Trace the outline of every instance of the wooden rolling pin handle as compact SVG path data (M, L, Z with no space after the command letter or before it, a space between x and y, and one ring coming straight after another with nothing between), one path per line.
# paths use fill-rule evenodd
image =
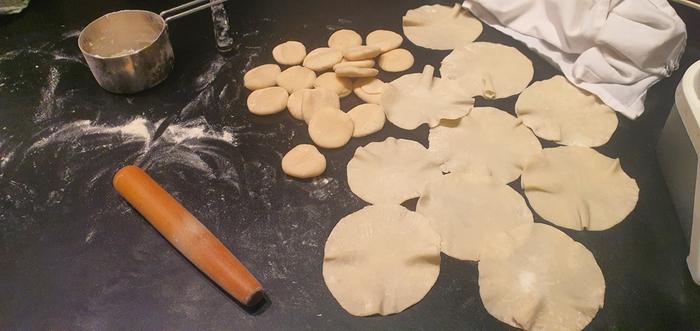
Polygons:
M263 297L261 284L248 270L212 233L145 172L136 166L126 166L118 171L113 178L113 185L120 195L124 198L137 210L174 246L197 267L222 288L244 305L249 306L255 305Z

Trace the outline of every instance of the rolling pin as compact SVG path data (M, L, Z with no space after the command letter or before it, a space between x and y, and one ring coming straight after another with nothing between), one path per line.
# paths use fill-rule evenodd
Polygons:
M227 292L244 305L252 306L258 303L263 297L262 286L259 282L247 269L209 230L144 171L138 167L129 165L119 170L113 178L113 185L119 194L125 199L144 217L179 251L198 268Z

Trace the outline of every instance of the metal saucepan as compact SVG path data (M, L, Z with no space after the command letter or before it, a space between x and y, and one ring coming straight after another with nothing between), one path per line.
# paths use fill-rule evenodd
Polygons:
M89 66L90 70L101 87L113 93L136 93L154 86L166 79L174 65L174 56L168 33L167 22L176 19L227 1L195 0L162 12L158 14L148 11L140 10L125 10L109 13L95 20L82 30L78 39L78 45ZM193 8L192 7L205 2L209 2Z

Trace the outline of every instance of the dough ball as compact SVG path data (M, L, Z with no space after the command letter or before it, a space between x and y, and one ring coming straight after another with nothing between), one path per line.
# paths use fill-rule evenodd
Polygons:
M521 185L533 209L545 219L559 226L576 230L591 230L595 231L606 230L623 221L636 206L639 190L637 183L622 170L618 159L611 159L589 148L573 146L544 149L542 154L529 163L522 174Z
M441 237L441 251L456 259L478 261L484 246L488 239L495 234L512 229L520 225L533 223L533 215L527 206L523 197L509 186L495 181L488 177L458 175L450 174L428 184L425 188L417 204L416 211L429 219L432 227Z
M364 78L355 80L353 87L353 92L362 100L367 103L380 104L382 92L386 83L376 78Z
M386 30L375 30L367 35L366 40L366 45L380 48L381 52L386 52L397 48L401 45L403 41L403 37L399 34L395 32Z
M559 75L547 80L535 82L523 91L516 102L515 109L518 117L540 137L561 144L588 147L595 147L605 144L610 138L618 126L618 119L614 111L606 105L596 96L571 84L565 77Z
M456 49L443 60L440 70L442 77L455 81L473 96L479 95L489 99L505 98L519 93L525 89L533 78L534 71L532 63L529 59L515 48L499 44L484 42L475 42L464 47Z
M544 224L534 223L521 226L488 238L485 242L479 264L479 290L482 301L487 311L497 319L514 327L529 330L581 330L594 318L597 312L604 305L605 282L602 272L591 252L559 230Z
M389 72L399 72L404 71L409 69L413 66L414 62L414 57L408 50L404 49L395 49L381 55L378 60L379 65L382 70Z
M253 91L249 96L247 100L247 105L250 112L257 115L268 115L280 112L285 109L286 105L287 105L288 95L287 91L281 87L269 87Z
M342 29L334 32L329 38L328 43L328 47L335 49L342 50L349 47L359 46L362 45L362 38L356 31L346 29Z
M496 108L488 107L474 107L469 115L454 121L444 121L438 126L431 129L429 135L429 150L445 162L442 167L443 172L473 174L492 177L496 181L502 183L510 183L518 178L527 164L543 150L539 141L529 129L523 125L521 121L509 114Z
M282 169L287 175L298 178L312 178L320 175L326 170L326 158L318 150L315 146L307 144L300 144L291 149L282 159Z
M382 205L378 206L368 206L341 219L336 225L327 239L324 251L323 270L323 278L332 295L346 311L355 316L388 315L400 312L420 301L432 287L436 281L440 270L440 260L439 237L429 226L426 218L399 205Z
M340 97L344 97L348 95L352 92L352 82L349 78L337 76L335 72L326 72L317 77L316 81L314 83L315 88L324 88L333 91Z
M369 135L379 131L383 128L386 120L385 113L380 105L368 103L356 106L347 113L351 118L354 124L353 137L361 137Z
M287 65L297 65L301 64L306 56L306 50L305 46L301 43L297 41L288 41L283 43L276 46L273 50L273 57L278 64Z
M244 85L247 89L252 90L256 90L274 86L276 85L277 76L281 73L280 67L276 64L265 64L254 68L248 71L244 76Z
M308 124L315 113L324 108L329 108L340 109L340 99L336 92L323 88L316 88L302 95L302 119Z
M307 68L300 66L292 66L281 72L277 77L277 85L286 89L288 93L292 93L298 90L303 89L311 88L316 78L315 72Z
M381 142L374 142L362 147L357 148L353 157L347 165L347 176L348 184L352 192L365 201L371 204L400 204L407 200L418 197L427 183L431 182L441 177L440 161L436 159L419 143L414 141L390 137Z
M360 68L370 68L374 67L375 63L375 61L373 60L369 60L349 61L344 60L339 63L335 65L334 64L333 70L335 71L339 69L337 68L347 67L345 66Z
M374 58L381 54L382 52L380 48L372 46L353 46L355 47L350 47L343 50L343 56L345 59L354 61L370 59Z
M378 75L378 70L373 68L364 68L348 66L342 66L335 70L336 75L339 77L362 78L369 77L374 77Z
M303 119L302 105L303 97L305 93L313 89L301 89L297 90L290 95L287 102L287 108L292 116L296 119L301 120Z
M352 136L354 128L352 119L349 115L339 109L327 107L320 110L312 116L309 122L308 132L313 142L320 147L330 149L342 147L349 141Z
M321 47L313 50L307 55L303 61L303 66L308 68L317 72L325 71L331 69L334 65L338 63L342 60L343 56L341 51L336 49Z
M446 50L455 49L466 45L474 41L481 33L483 29L482 24L465 10L463 10L459 4L455 4L452 8L441 5L426 5L416 9L408 10L403 17L403 32L410 41L419 46L431 49L440 50Z

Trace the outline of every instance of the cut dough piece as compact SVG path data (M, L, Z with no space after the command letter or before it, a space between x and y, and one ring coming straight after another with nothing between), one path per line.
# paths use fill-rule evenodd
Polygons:
M475 42L461 48L456 49L443 59L440 71L442 77L456 81L473 96L479 95L489 99L505 98L522 92L528 85L533 77L534 71L532 63L529 59L515 48L499 44L484 42Z
M315 72L305 67L299 66L292 66L281 72L277 77L277 85L286 89L288 93L292 93L298 90L303 89L311 88L316 78Z
M329 38L328 43L328 47L335 49L342 50L349 47L359 46L362 45L362 38L356 31L346 29L342 29L334 32Z
M371 46L353 46L355 47L350 47L343 50L343 56L345 59L354 61L361 60L371 59L376 57L382 53L381 49L377 47Z
M403 17L403 32L410 41L419 46L431 49L440 50L446 50L453 49L467 45L476 39L481 33L483 29L482 24L465 10L462 9L459 4L455 4L452 8L440 5L426 5L416 9L408 10Z
M354 82L353 87L353 92L362 100L368 103L380 104L382 92L386 84L382 81L376 78L365 78L361 79L358 79Z
M395 32L387 30L375 30L367 35L366 40L366 45L380 48L381 52L386 52L397 48L401 45L403 41L403 37L399 34Z
M348 95L352 92L352 82L349 78L337 76L335 72L326 72L317 77L313 85L317 88L324 88L333 91L340 97L344 97Z
M290 113L295 119L302 120L303 118L302 105L303 97L305 93L313 89L301 89L292 93L289 97L287 103L287 108Z
M544 149L542 154L529 163L522 175L521 185L533 209L546 220L563 227L576 230L589 230L598 231L608 229L624 220L636 206L639 190L637 183L624 172L618 159L611 159L589 148L573 146Z
M381 69L388 72L399 72L404 71L409 69L413 66L414 62L414 57L408 50L404 49L395 49L381 55L378 60L378 63Z
M291 149L282 159L282 169L287 175L298 178L312 178L320 175L326 170L326 158L318 150L315 146L307 144L300 144Z
M440 269L440 261L439 236L428 226L428 219L399 205L380 205L366 207L343 218L334 227L325 244L323 266L323 278L332 295L345 310L354 316L385 315L398 313L415 304L423 298L436 282Z
M482 301L487 311L497 319L514 327L529 330L581 330L594 318L597 312L604 305L605 282L602 272L591 252L559 230L544 224L534 223L526 225L489 237L482 250L481 260L478 265L479 275L479 290Z
M536 82L524 90L516 102L515 109L518 117L540 137L561 144L588 147L595 147L605 144L610 138L618 126L618 119L614 111L596 96L571 84L565 77L558 75L550 79Z
M343 56L342 52L339 50L331 48L322 47L313 50L307 55L303 61L303 66L315 71L319 72L331 69L334 65L338 63L342 60Z
M336 92L323 88L316 88L302 95L302 119L308 124L315 113L324 108L328 107L337 109L340 108L340 99Z
M333 70L335 71L339 69L337 68L347 67L345 66L360 68L370 68L374 67L376 61L372 60L368 60L350 61L343 60L343 61L335 65L334 64Z
M372 204L380 204L384 203L399 204L407 200L418 197L427 183L434 181L442 176L440 169L440 161L436 159L419 143L414 141L390 137L382 142L374 142L362 147L357 148L353 157L347 165L347 176L348 184L352 192L365 201Z
M308 132L313 142L320 147L330 149L342 147L349 141L352 136L354 128L353 122L350 116L341 110L336 108L325 107L320 110L312 116L309 122Z
M386 113L388 120L399 127L408 130L412 130L425 123L432 127L438 125L441 119L456 119L468 115L473 105L474 99L465 93L451 81L434 77L434 68L427 64L422 73L405 75L384 86L381 98L381 103Z
M458 175L452 174L443 177L427 185L417 203L416 211L430 219L430 225L441 235L441 249L444 253L457 259L478 261L482 252L482 248L490 237L495 234L512 229L520 225L533 223L533 216L523 197L509 186L495 181L487 177Z
M268 115L280 112L286 108L288 97L288 93L283 87L270 87L253 91L249 96L247 100L247 105L250 112L257 115Z
M286 65L297 65L301 64L306 56L306 50L305 46L301 43L297 41L288 41L278 45L274 48L272 53L274 58L279 64Z
M244 85L247 89L252 90L256 90L265 88L275 86L277 77L281 72L279 65L275 64L265 64L254 68L248 71L244 76Z
M380 105L368 103L359 105L350 110L347 114L351 117L354 124L353 137L361 137L369 135L379 131L383 128L386 120L385 113Z
M469 115L454 121L444 121L438 126L430 130L429 139L429 151L445 162L442 167L443 172L474 174L493 177L495 181L502 183L510 183L518 178L527 164L543 150L539 141L529 129L523 125L521 121L509 114L496 108L488 107L474 107Z
M336 75L340 77L362 78L369 77L374 77L378 75L378 70L373 68L364 68L348 66L342 66L335 70Z

